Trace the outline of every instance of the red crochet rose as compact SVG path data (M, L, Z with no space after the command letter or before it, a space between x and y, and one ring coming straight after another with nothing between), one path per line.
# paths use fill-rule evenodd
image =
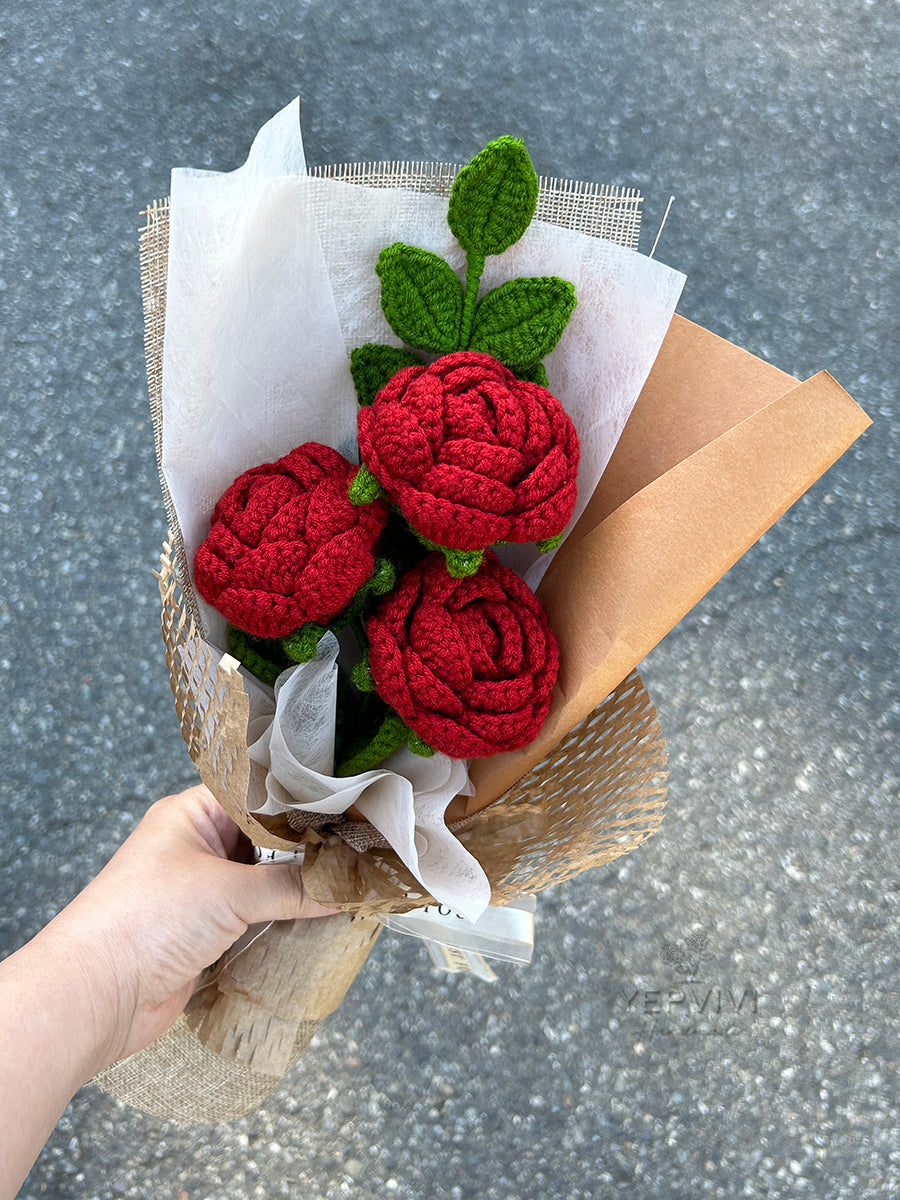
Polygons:
M274 463L265 464L244 472L221 497L213 513L210 533L195 554L195 583L201 595L238 628L261 638L277 638L292 633L308 620L324 624L344 609L373 570L373 549L387 520L388 505L383 501L355 507L348 499L348 487L358 469L332 448L312 442L299 446Z
M524 582L489 551L477 573L459 580L448 575L442 555L431 554L405 574L368 623L371 671L378 693L429 746L453 757L485 756L522 747L535 739L546 717L559 664L557 644L539 602Z
M575 507L579 447L576 430L558 400L545 387L517 379L509 369L487 354L465 351L442 356L429 366L410 366L399 371L357 416L361 458L415 530L438 545L463 550L479 550L498 541L528 542L554 537L564 529Z

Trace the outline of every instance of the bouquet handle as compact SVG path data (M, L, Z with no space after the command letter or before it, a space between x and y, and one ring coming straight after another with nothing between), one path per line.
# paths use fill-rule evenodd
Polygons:
M234 948L206 973L185 1011L161 1039L98 1075L93 1082L115 1098L155 1116L184 1125L234 1120L259 1106L300 1058L324 1018L339 1007L383 928L376 918L340 915L275 923L252 935L244 948Z

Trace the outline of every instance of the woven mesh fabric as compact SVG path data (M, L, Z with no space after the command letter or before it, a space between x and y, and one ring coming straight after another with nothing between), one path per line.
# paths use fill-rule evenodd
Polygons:
M208 1049L189 1026L183 1015L152 1046L112 1066L92 1081L116 1098L156 1117L182 1125L209 1124L233 1120L258 1107L281 1082L280 1078L256 1072L241 1062L228 1060ZM310 1043L320 1023L316 1020L298 1023L292 1058L294 1064Z

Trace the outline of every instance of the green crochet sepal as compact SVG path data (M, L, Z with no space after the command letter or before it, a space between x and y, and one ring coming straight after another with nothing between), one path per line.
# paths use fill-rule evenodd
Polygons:
M362 463L348 490L348 495L352 504L358 506L372 503L385 495L384 490L379 482L366 466Z
M463 288L459 278L447 262L435 254L420 248L397 242L382 250L375 269L381 280L381 304L386 318L394 331L406 344L431 353L446 354L458 349L464 297Z
M448 572L454 578L460 579L475 574L482 564L485 550L464 550L447 547L434 542L414 530L417 539L429 550L443 554Z
M424 365L418 356L407 350L383 344L369 343L352 351L350 369L360 406L368 406L373 402L378 393L397 372L408 366Z
M361 658L354 665L351 672L352 682L361 693L373 693L376 689L374 678L371 671L368 652L365 652Z
M454 181L449 202L448 223L455 238L467 253L483 257L501 253L521 238L533 218L538 198L539 182L524 143L518 139L505 135L492 141L461 170Z
M377 557L374 561L373 571L369 578L359 590L351 603L351 609L358 607L370 598L386 595L393 589L396 583L397 573L393 563L386 557Z
M468 349L488 353L514 372L527 371L553 350L562 334L576 305L574 288L571 283L555 277L511 279L486 294L475 311Z
M448 573L454 578L459 579L475 574L481 565L484 557L484 550L470 551L457 550L440 546L436 548L444 555Z
M312 661L316 656L320 639L328 632L327 628L315 622L306 623L293 633L281 639L281 645L288 658L295 663L304 663Z
M375 559L373 570L369 578L359 588L348 606L339 614L332 619L327 627L314 622L307 622L298 629L273 645L277 646L286 660L286 665L309 662L315 658L320 640L329 630L335 632L349 626L353 629L361 648L365 648L366 642L363 616L366 606L372 598L387 595L396 584L396 570L388 559L380 557Z
M551 537L541 540L536 543L536 547L540 553L547 553L557 549L563 539L565 530Z
M283 651L279 640L256 638L232 625L227 626L227 650L253 675L264 683L273 686L277 678L291 663Z

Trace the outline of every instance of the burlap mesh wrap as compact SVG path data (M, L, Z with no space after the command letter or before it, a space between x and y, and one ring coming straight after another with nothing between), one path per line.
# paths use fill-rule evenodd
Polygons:
M285 820L261 826L244 807L252 770L245 737L249 703L236 662L226 656L219 664L198 635L201 625L174 511L165 480L161 480L171 527L159 574L166 659L183 736L203 781L257 844L281 848L305 841L304 879L311 895L353 916L306 923L272 925L240 956L230 956L209 971L185 1015L155 1045L106 1071L97 1081L115 1096L157 1115L185 1123L231 1119L259 1105L306 1048L320 1020L339 1005L381 929L373 913L408 911L431 900L391 850L372 848L360 854L336 834L295 833ZM540 890L627 853L653 834L662 820L666 791L665 750L656 711L635 671L541 763L496 801L458 827L457 835L486 868L496 904ZM640 224L640 195L633 191L542 179L537 217L636 248ZM141 247L147 369L158 456L161 450L162 371L169 205L165 200L148 208ZM313 172L346 181L448 195L456 169L442 164L356 164Z

